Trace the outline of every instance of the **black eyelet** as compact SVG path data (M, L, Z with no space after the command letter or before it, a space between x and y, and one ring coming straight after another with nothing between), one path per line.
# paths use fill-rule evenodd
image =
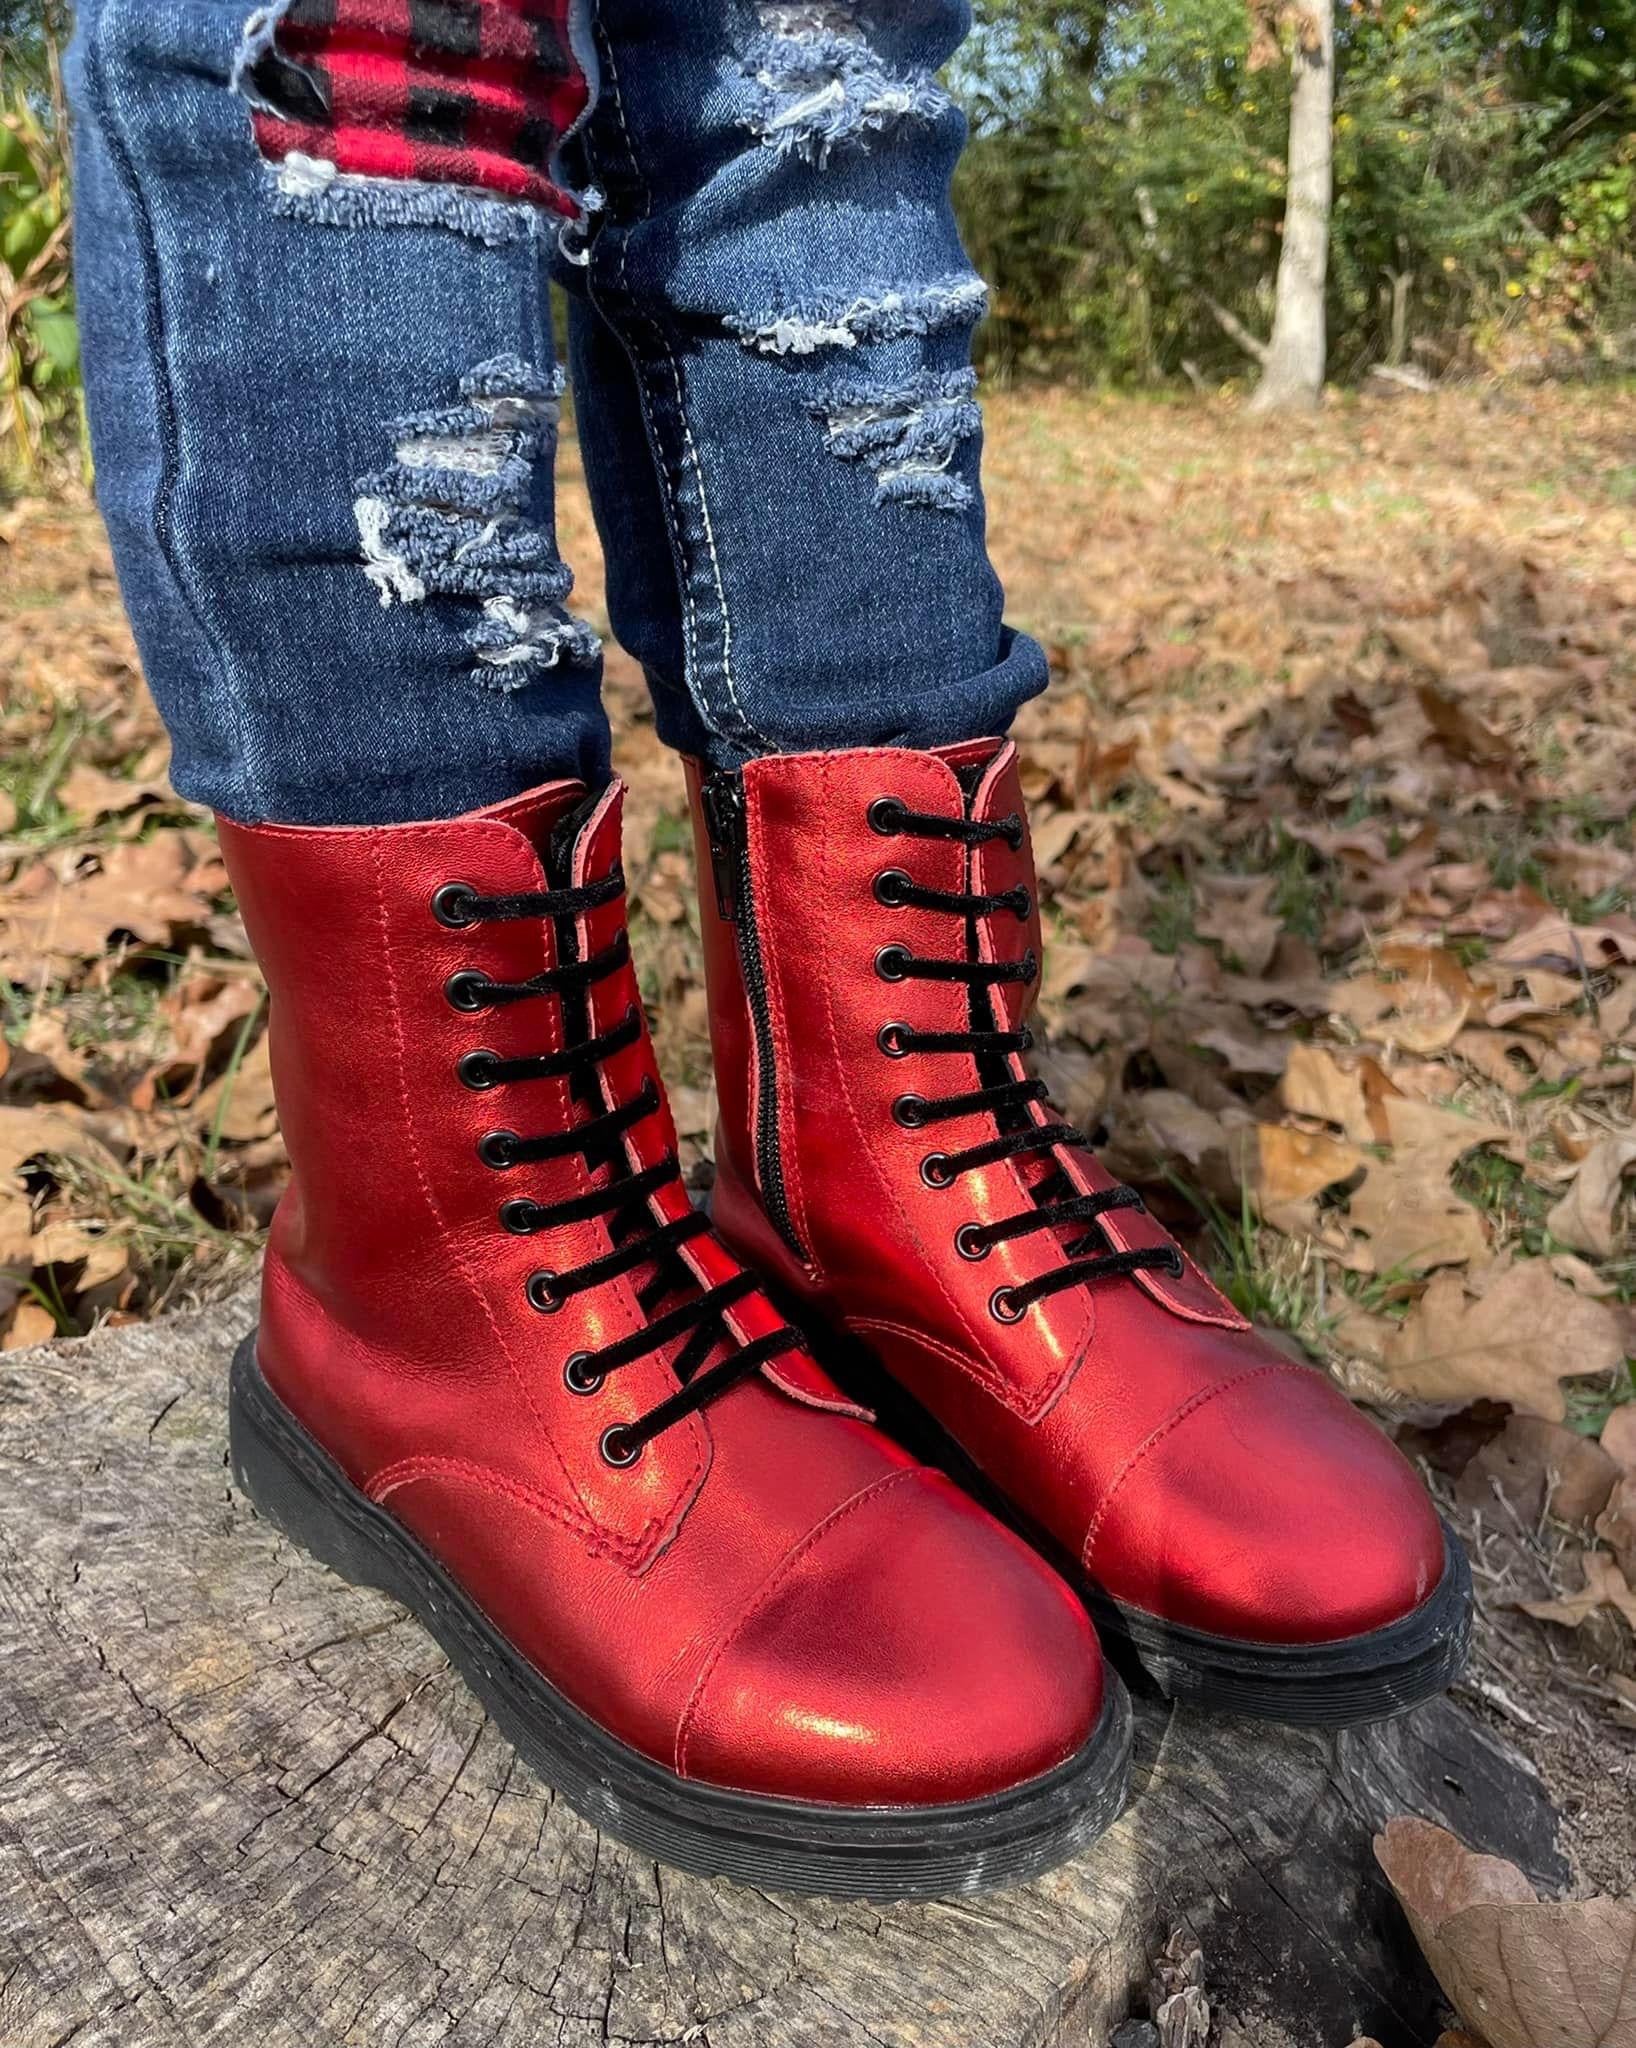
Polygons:
M434 892L430 905L432 914L439 923L449 929L467 929L477 922L472 910L480 894L472 885L462 882L451 882L443 885Z
M920 1173L923 1183L934 1190L946 1189L952 1185L955 1177L950 1167L947 1154L935 1152L927 1155L921 1162Z
M867 815L870 828L881 836L896 836L900 833L903 819L907 814L907 808L900 799L890 796L883 796L871 801Z
M886 1057L901 1058L907 1055L909 1048L903 1041L911 1028L901 1023L889 1022L881 1027L877 1035L877 1047Z
M962 1258L974 1262L984 1260L989 1254L991 1246L982 1235L982 1227L974 1221L963 1224L955 1234L954 1242L956 1249Z
M475 1091L485 1091L499 1084L495 1070L499 1056L489 1049L476 1049L463 1055L457 1064L457 1075L464 1086Z
M556 1291L555 1285L558 1276L552 1269L541 1269L530 1276L526 1284L526 1292L530 1305L540 1313L553 1313L563 1306L565 1297Z
M598 1392L604 1384L605 1375L591 1368L591 1354L582 1351L574 1353L566 1362L563 1374L564 1382L570 1392L580 1396L590 1396Z
M516 1133L504 1129L488 1131L478 1142L477 1153L484 1164L496 1170L506 1170L517 1164L515 1148L520 1142Z
M600 1441L600 1453L606 1463L616 1469L624 1469L634 1464L641 1455L643 1447L639 1444L630 1447L625 1444L625 1432L620 1426L616 1425L604 1433Z
M1012 814L1000 823L1007 842L1013 852L1020 851L1023 843L1024 833L1023 819L1017 814Z
M453 1008L471 1014L485 1007L488 997L487 993L491 985L489 976L477 970L465 969L452 974L445 985L445 997Z
M906 899L903 892L912 886L912 878L902 870L890 869L876 875L873 885L875 900L885 907L894 908L902 907Z
M1185 1275L1185 1263L1182 1253L1175 1245L1166 1248L1168 1253L1169 1261L1169 1270L1172 1276L1179 1279Z
M1023 957L1021 964L1025 981L1031 982L1037 977L1039 964L1037 957L1031 947Z
M1032 900L1029 888L1020 884L1012 893L1012 907L1019 922L1026 922L1032 913Z
M1013 1324L1019 1321L1026 1311L1024 1307L1017 1305L1008 1287L1002 1287L995 1290L990 1299L989 1309L993 1319L1002 1324Z
M923 1098L911 1092L900 1095L891 1106L894 1120L900 1127L911 1130L923 1128L927 1119L925 1115L926 1104Z
M889 945L878 952L875 961L875 970L879 978L891 982L901 981L905 978L904 969L913 956L907 948L901 945Z
M534 1234L534 1220L539 1206L531 1200L521 1198L508 1200L500 1205L499 1221L510 1234L521 1236Z

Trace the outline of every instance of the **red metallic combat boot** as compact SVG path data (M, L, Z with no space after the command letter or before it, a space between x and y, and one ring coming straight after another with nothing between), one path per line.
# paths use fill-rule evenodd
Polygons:
M260 1328L234 1361L231 1450L237 1480L266 1516L347 1577L383 1588L415 1610L524 1757L586 1817L663 1861L768 1887L870 1897L926 1896L1016 1881L1070 1855L1114 1817L1126 1788L1130 1712L1081 1608L1054 1573L946 1478L913 1462L845 1401L687 1199L629 954L619 861L620 795L563 784L448 822L365 829L220 828L243 914L272 992L273 1072L294 1179L273 1223Z
M1273 1351L1048 1107L1022 1065L1040 949L1037 895L1013 746L989 741L925 752L883 749L757 759L739 775L694 780L720 1123L713 1219L726 1241L883 1374L872 1397L888 1415L893 1387L939 1457L1011 1515L1084 1591L1110 1649L1123 1645L1176 1697L1291 1722L1339 1723L1387 1717L1445 1688L1462 1663L1469 1626L1469 1568L1411 1467L1325 1377Z

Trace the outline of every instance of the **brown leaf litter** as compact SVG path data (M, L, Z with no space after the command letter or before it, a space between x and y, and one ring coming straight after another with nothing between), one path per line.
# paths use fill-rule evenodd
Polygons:
M1447 1831L1415 1818L1394 1819L1374 1841L1375 1854L1437 1979L1467 2029L1489 2048L1611 2048L1636 2040L1636 1901L1600 1897L1542 1902L1520 1869L1501 1858L1475 1855Z

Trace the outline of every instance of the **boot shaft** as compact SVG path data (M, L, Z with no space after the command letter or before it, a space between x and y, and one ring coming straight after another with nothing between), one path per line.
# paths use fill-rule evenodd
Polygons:
M582 786L561 783L488 812L450 821L351 830L220 824L222 845L246 927L269 986L272 1077L294 1178L280 1233L285 1254L374 1267L413 1263L429 1231L474 1229L494 1221L500 1195L492 1134L506 1124L486 1076L495 1060L562 1051L563 1006L550 1000L478 1008L485 983L518 983L561 966L561 932L546 920L477 924L461 913L473 893L495 898L543 890L551 834L586 798ZM615 792L574 858L577 866L600 875L618 872L618 797ZM541 1078L530 1087L529 1113L542 1127L561 1128L574 1115L565 1079ZM589 994L599 1016L641 1008L629 969ZM530 1191L544 1199L568 1191L582 1169L567 1159L530 1168ZM609 1077L628 1096L655 1077L644 1029L629 1065ZM587 951L616 940L623 920L616 903L596 920L582 919L577 944ZM401 1192L435 1182L436 1202L406 1203ZM303 1241L307 1214L322 1218L323 1247ZM662 1113L651 1138L661 1149L670 1135ZM392 1211L392 1235L381 1235L383 1203Z
M1424 1600L1444 1566L1442 1534L1418 1481L1394 1450L1322 1377L1271 1349L1049 1106L1025 1065L1041 949L1037 892L1014 748L991 741L925 753L886 749L751 761L740 776L697 784L706 946L722 1111L715 1216L729 1243L769 1264L919 1409L1076 1571L1153 1621L1259 1643L1320 1643L1395 1624ZM1327 1695L1318 1675L1313 1693L1343 1718L1350 1709L1343 1679Z
M1035 1341L1026 1347L995 1345L990 1306L1053 1275L1080 1230L1002 1238L965 1257L982 1232L1028 1210L1041 1177L1059 1170L1083 1196L1111 1191L1113 1180L1083 1149L957 1164L1003 1134L989 1101L952 1116L925 1107L1001 1085L1021 1098L1041 947L1038 896L1014 747L987 740L925 754L899 748L756 760L736 777L693 778L720 1112L717 1207L732 1238L816 1296L839 1271L865 1316L892 1319L902 1284L880 1252L883 1233L917 1247L932 1321L942 1341L974 1355L1020 1414L1044 1413L1096 1332L1097 1308L1083 1289L1043 1298L1030 1312ZM1132 1278L1154 1309L1233 1331L1245 1323L1143 1210L1131 1206L1097 1219L1109 1251L1155 1254ZM1040 1104L1015 1100L1009 1123L1054 1121ZM1005 1048L979 1057L958 1047L977 1033ZM968 923L939 898L980 900Z

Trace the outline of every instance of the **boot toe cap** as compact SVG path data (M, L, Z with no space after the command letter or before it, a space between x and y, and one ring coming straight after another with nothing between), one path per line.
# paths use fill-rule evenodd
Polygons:
M1102 1708L1104 1676L1099 1647L1079 1603L1049 1568L939 1475L919 1469L900 1472L842 1506L793 1550L715 1646L697 1682L678 1734L676 1765L685 1776L744 1791L847 1805L938 1805L979 1799L1041 1775L1077 1752L1089 1739Z
M1129 1466L1100 1516L1086 1551L1089 1571L1117 1600L1169 1622L1249 1643L1306 1645L1342 1642L1384 1628L1416 1610L1434 1593L1445 1567L1442 1524L1417 1474L1385 1436L1316 1371L1292 1365L1246 1375L1188 1413Z

